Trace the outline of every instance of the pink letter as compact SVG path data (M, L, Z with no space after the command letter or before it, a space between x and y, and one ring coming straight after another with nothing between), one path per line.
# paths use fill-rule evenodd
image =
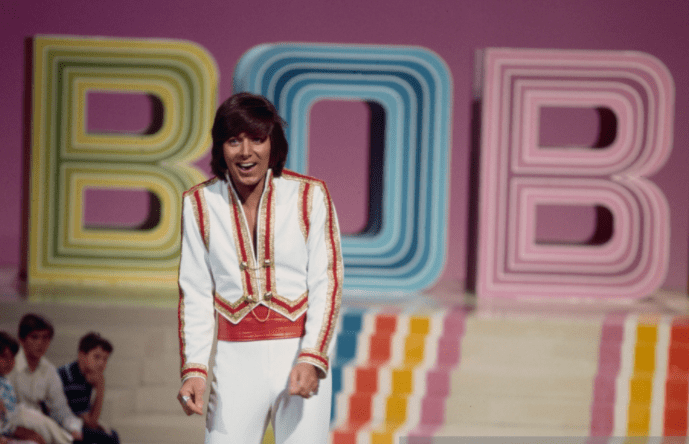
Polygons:
M651 293L663 284L668 268L670 235L668 202L662 192L646 178L658 170L667 159L671 151L674 114L674 83L666 67L654 57L637 52L503 49L487 49L484 53L483 70L479 239L477 293L482 297L610 297L639 298ZM615 115L616 133L612 142L600 148L580 147L544 147L539 144L541 110L548 107L606 109ZM538 205L562 205L604 207L612 216L612 235L602 243L537 243L536 227L549 222L536 219Z

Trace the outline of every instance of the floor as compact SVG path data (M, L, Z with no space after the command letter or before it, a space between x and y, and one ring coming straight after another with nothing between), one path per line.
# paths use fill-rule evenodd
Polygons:
M463 442L459 437L482 437L478 442L516 442L517 436L529 442L550 442L585 438L607 443L610 437L678 436L677 442L686 442L689 362L689 300L685 294L662 292L631 302L477 300L457 285L447 284L421 296L372 300L346 295L341 312L337 352L332 362L334 398L330 437L332 444L418 442L433 436L436 443ZM0 328L14 333L21 314L31 311L45 315L55 323L56 335L47 356L58 366L74 359L78 338L87 331L96 329L116 345L106 373L107 391L103 417L120 433L124 444L202 442L204 426L202 417L186 418L174 400L179 386L175 296L169 292L132 294L110 289L45 289L27 294L16 281L14 271L0 269Z

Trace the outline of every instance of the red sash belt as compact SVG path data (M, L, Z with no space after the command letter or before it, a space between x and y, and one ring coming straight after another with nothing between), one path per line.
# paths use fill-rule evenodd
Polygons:
M305 325L306 315L302 315L299 319L292 321L280 314L262 305L254 307L253 312L244 316L237 324L233 324L220 314L218 317L218 340L227 341L253 341L302 337L305 332Z

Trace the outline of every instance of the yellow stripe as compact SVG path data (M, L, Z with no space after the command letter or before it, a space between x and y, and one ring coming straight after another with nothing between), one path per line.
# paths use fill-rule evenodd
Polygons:
M653 391L653 378L656 364L655 360L658 331L657 320L648 318L639 320L636 331L637 335L634 357L634 366L629 385L630 394L629 398L627 436L648 436L650 428L650 416Z
M415 368L419 366L423 361L426 351L425 347L426 339L430 331L430 317L415 316L410 318L409 323L408 335L405 339L405 352L403 365L392 369L392 392L386 401L385 412L385 421L382 427L371 432L371 444L394 444L395 432L406 423L409 417L409 404L408 399L415 389L413 385Z

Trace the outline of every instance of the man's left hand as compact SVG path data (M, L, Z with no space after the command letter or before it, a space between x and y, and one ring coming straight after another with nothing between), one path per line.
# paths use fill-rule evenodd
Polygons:
M289 386L289 395L298 395L306 399L317 394L319 385L319 380L316 367L310 364L302 362L295 365L290 373Z

